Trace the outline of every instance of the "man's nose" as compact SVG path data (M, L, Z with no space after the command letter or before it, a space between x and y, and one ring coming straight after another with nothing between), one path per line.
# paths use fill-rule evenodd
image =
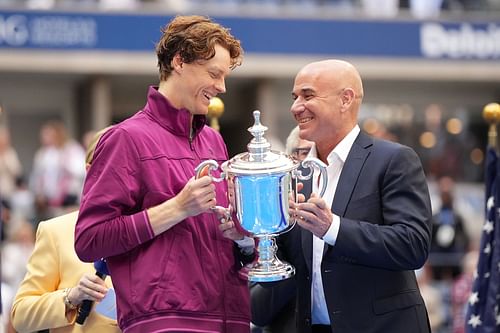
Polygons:
M300 98L296 98L298 99L295 99L291 107L290 111L293 113L298 113L303 111L304 109L304 104L301 100L300 102Z
M221 93L225 93L226 91L225 83L225 79L224 78L220 78L222 79L216 81L215 86L218 92Z

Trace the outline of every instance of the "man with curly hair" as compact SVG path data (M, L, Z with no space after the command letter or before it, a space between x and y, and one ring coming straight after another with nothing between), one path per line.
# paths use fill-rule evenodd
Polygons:
M176 16L164 29L156 48L160 78L159 87L149 87L146 106L130 118L116 125L103 136L96 148L93 164L86 178L80 212L75 233L75 248L78 255L85 262L106 258L116 291L119 327L125 332L218 332L245 333L249 332L250 310L247 282L238 272L242 264L254 259L253 245L233 228L225 230L213 208L217 205L227 206L227 183L212 183L211 177L194 178L194 169L202 160L213 159L222 162L228 159L226 147L220 134L205 125L210 98L226 91L225 79L235 67L241 64L243 52L240 43L227 29L203 16Z

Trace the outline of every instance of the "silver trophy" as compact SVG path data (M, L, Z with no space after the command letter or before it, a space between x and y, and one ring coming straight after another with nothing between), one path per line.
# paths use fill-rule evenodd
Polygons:
M266 282L283 280L293 276L296 269L291 265L278 259L276 255L277 246L274 239L277 235L289 231L295 224L295 220L291 221L289 213L289 200L293 187L300 180L306 180L312 177L314 168L319 169L322 186L319 194L323 197L327 184L326 164L315 158L307 158L301 163L284 153L271 150L270 144L264 137L264 133L268 128L260 123L260 111L253 111L255 123L248 130L254 137L247 146L248 152L238 154L221 165L222 172L219 177L214 177L210 172L220 167L215 160L206 160L196 167L196 176L199 177L202 171L208 167L208 173L214 181L228 180L229 195L229 203L234 207L240 226L252 236L258 238L258 260L247 266L248 280L258 282ZM304 176L299 166L310 171ZM231 206L225 210L230 214Z

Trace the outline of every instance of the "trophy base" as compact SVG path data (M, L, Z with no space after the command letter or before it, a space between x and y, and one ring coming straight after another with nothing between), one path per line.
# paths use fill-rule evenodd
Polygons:
M291 265L285 262L284 263L277 259L274 259L270 265L268 262L257 262L253 264L247 266L242 270L248 280L252 282L268 282L279 281L287 279L291 277L295 274L295 268Z

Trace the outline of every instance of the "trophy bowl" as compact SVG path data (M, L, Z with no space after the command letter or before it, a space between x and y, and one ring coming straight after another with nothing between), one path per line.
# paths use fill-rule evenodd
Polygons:
M270 145L263 136L267 128L260 123L260 111L253 111L255 124L248 129L254 137L247 146L248 152L242 153L235 156L221 165L222 172L219 177L212 176L211 171L220 167L215 160L207 160L199 164L196 169L197 178L208 166L208 173L214 181L228 180L228 195L230 204L234 209L237 218L236 223L251 236L258 239L258 259L244 268L249 281L258 282L268 282L286 279L294 275L295 269L292 265L277 258L276 254L277 248L275 241L275 237L290 230L295 224L295 220L291 219L289 213L289 200L297 195L292 195L298 181L309 179L313 176L313 169L319 169L322 184L320 195L323 195L327 185L326 164L315 158L307 158L301 163L284 153L271 150ZM305 175L301 174L306 168L311 171ZM230 208L225 208L231 216Z

